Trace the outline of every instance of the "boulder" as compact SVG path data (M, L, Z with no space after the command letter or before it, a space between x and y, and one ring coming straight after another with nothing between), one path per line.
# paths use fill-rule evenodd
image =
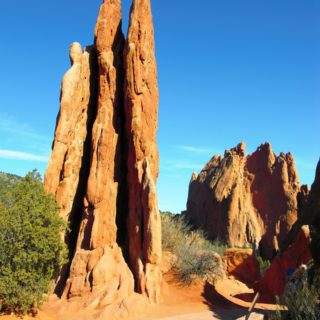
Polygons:
M231 276L240 281L246 284L247 286L252 287L253 284L260 279L260 273L259 264L256 258L254 251L251 249L243 249L234 248L225 250L223 258L223 262L225 270L227 276Z

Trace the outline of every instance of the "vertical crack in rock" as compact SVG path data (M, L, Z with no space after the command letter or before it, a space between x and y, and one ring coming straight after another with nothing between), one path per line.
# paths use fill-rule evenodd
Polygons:
M257 151L245 157L245 144L241 143L235 148L225 152L224 157L214 156L207 164L198 176L193 176L190 183L187 207L187 216L195 226L204 228L210 237L222 240L233 246L251 246L259 243L262 256L271 258L274 252L279 250L279 242L283 239L297 219L298 205L297 199L300 191L299 180L293 157L290 153L286 154L281 153L278 157L273 152L270 144L266 143L260 146Z
M125 100L126 126L128 149L128 176L129 198L129 215L128 228L130 241L129 246L130 263L136 282L136 291L147 294L151 302L159 302L159 292L160 274L159 265L161 257L161 222L157 204L155 185L158 175L158 152L156 140L158 117L158 98L157 71L154 47L154 32L152 20L150 0L134 0L131 9L130 20L124 55L126 75L125 80Z

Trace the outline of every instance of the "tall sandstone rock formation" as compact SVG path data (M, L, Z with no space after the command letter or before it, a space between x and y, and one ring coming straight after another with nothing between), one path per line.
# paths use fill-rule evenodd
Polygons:
M161 258L161 227L161 220L157 206L155 182L158 176L158 167L159 159L156 141L158 110L158 94L156 61L154 50L154 35L150 3L150 0L134 1L131 11L129 30L126 44L125 57L126 76L125 83L125 100L126 128L128 147L128 177L130 186L129 193L129 234L130 242L129 247L130 261L133 269L138 291L147 293L155 301L159 301L159 292L160 272L159 265Z
M70 50L72 66L63 79L61 91L61 102L52 153L45 177L45 189L55 196L61 208L61 216L70 223L71 232L65 236L70 252L70 265L66 266L61 274L56 291L66 298L86 297L86 306L103 310L101 318L116 319L127 315L139 295L145 297L153 304L159 301L161 245L161 222L157 203L156 184L158 173L158 152L156 140L158 112L158 99L157 72L154 49L154 36L150 0L133 0L127 40L125 40L121 30L121 0L104 0L100 10L96 25L94 46L82 50L80 44L74 43Z
M243 247L244 246L259 245L261 253L264 257L271 257L274 250L278 250L279 243L288 232L297 219L298 203L297 197L300 191L299 180L293 157L290 153L286 154L281 153L278 157L273 152L270 144L266 143L262 145L251 155L245 156L245 144L241 143L236 148L226 151L224 157L218 155L213 157L206 165L199 175L193 174L190 184L187 208L187 216L195 226L205 229L211 238L219 239L227 243L231 246Z

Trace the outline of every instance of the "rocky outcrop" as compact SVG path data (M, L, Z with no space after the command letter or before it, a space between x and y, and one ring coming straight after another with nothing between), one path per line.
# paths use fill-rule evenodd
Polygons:
M238 280L246 284L247 286L252 287L253 284L260 279L260 269L259 264L255 255L255 252L251 249L228 249L224 251L223 262L226 275L230 278L231 276Z
M298 202L297 197L300 189L298 176L293 157L290 153L286 154L282 153L277 157L274 153L269 143L262 144L252 155L245 156L245 144L241 143L235 148L225 152L224 158L218 155L213 157L206 165L199 175L193 174L190 184L187 208L187 217L197 227L203 228L211 238L219 239L231 246L244 247L248 246L259 247L262 256L271 258L274 252L279 250L279 243L284 237L297 219Z
M100 10L95 30L95 44L83 51L79 43L72 44L70 52L72 66L63 79L61 93L61 103L51 158L46 172L45 183L46 190L55 196L61 208L61 215L70 222L71 232L66 238L70 251L70 265L65 267L57 285L57 292L67 299L86 298L86 307L101 310L101 318L116 319L128 316L134 307L142 306L146 300L154 304L159 301L161 246L161 221L157 204L156 183L158 172L158 153L156 140L158 115L158 92L153 29L150 0L134 0L132 6L130 24L126 43L121 30L121 0L104 0Z
M128 147L128 171L129 193L129 234L130 242L129 247L130 261L136 281L138 291L146 294L155 302L159 301L159 294L161 250L161 220L157 204L155 184L158 176L158 151L156 142L158 109L158 94L156 62L154 48L154 35L150 3L149 0L134 1L131 11L129 29L124 57L126 70L125 85L125 100L126 128Z
M309 262L312 258L310 248L310 234L308 226L304 226L300 231L295 241L289 249L284 252L280 255L276 256L271 265L266 272L263 278L258 282L254 286L254 290L260 293L263 297L274 301L277 296L280 297L284 294L286 285L288 280L288 270L296 270L300 266Z
M311 190L306 199L299 215L299 219L295 223L290 231L282 242L280 247L281 251L285 251L289 248L291 244L295 242L298 235L302 227L306 225L310 226L311 238L312 238L311 245L311 250L314 261L318 268L320 268L320 162L319 160L316 170L315 178L314 182L311 187Z

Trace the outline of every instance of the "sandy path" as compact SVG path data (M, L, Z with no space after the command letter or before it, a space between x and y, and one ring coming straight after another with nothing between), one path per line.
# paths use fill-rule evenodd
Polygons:
M245 319L250 303L243 301L239 306L239 301L232 301L237 299L234 295L248 291L244 285L235 281L225 281L221 283L219 293L210 284L197 284L186 287L180 285L173 273L165 276L162 286L162 292L163 300L161 304L153 307L143 316L137 317L131 320L216 320L214 319L232 320ZM65 320L70 319L85 320L94 318L94 314L88 314L83 310L79 310L79 305L70 303L62 303L59 299L52 297L39 312L36 318L26 317L23 320ZM258 311L250 316L250 320L259 320L263 319L263 312ZM10 316L0 316L0 320L18 320L18 318ZM227 299L223 296L230 294Z
M198 284L187 287L181 287L174 275L166 274L162 289L163 297L162 304L151 309L148 314L141 317L134 318L134 320L207 320L222 319L228 320L245 319L248 310L247 305L239 306L225 299L216 293L211 285ZM250 320L257 320L263 319L263 313L259 311L250 315ZM237 292L243 292L244 289L248 290L249 289L235 283L233 289Z
M196 313L192 313L176 315L167 317L162 317L148 316L135 319L136 320L213 320L218 319L233 320L237 319L240 320L245 319L246 311L242 309L234 309L230 310L224 309L217 312L208 311ZM250 315L250 320L263 320L263 314L258 313L254 313Z

